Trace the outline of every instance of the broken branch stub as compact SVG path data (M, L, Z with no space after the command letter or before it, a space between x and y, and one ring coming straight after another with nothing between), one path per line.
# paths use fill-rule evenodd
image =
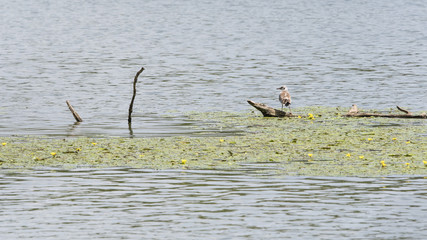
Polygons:
M66 100L66 104L67 104L69 109L73 115L76 121L79 122L83 122L82 118L79 115L75 110L68 100Z

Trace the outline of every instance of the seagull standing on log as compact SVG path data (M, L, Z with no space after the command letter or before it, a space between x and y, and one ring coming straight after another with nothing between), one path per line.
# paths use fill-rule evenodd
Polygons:
M282 90L279 96L279 101L280 101L282 105L282 109L283 111L283 106L289 107L290 112L291 114L291 106L290 108L291 100L291 96L286 86L284 85L279 88L276 89L281 90Z

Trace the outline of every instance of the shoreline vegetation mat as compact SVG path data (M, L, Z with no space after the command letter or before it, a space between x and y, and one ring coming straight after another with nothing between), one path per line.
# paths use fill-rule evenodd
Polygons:
M208 136L202 135L143 138L112 137L108 138L67 138L63 139L40 137L0 137L0 168L4 169L85 168L89 167L96 168L123 167L153 169L248 170L275 175L306 176L355 176L366 177L400 175L412 175L427 176L427 135L426 120L419 119L357 118L344 118L345 109L326 107L306 107L293 109L293 113L299 116L292 118L265 118L255 111L235 113L223 112L187 113L189 118L200 123L199 129L216 129L218 136ZM232 133L227 136L220 135L222 131Z

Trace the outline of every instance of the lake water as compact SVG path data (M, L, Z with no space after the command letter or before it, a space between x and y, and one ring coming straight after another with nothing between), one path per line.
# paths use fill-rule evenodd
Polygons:
M0 235L1 239L423 239L427 236L426 205L427 196L426 179L421 177L349 178L303 177L285 177L258 173L247 168L237 171L160 171L118 168L110 169L41 170L20 172L5 170L0 170Z
M266 1L196 0L56 1L0 1L0 136L31 135L60 137L75 136L129 136L127 113L132 91L133 76L143 65L146 69L140 76L134 110L133 133L135 137L193 135L196 123L185 116L192 111L250 111L247 98L279 108L277 87L286 84L293 96L293 108L318 105L349 107L354 103L365 109L388 109L398 105L414 111L427 111L427 2L423 0L355 1L336 0ZM32 170L0 169L0 239L425 239L427 235L426 179L422 177L352 178L290 177L258 173L255 168L235 171L161 171L121 168L114 169ZM85 122L76 125L66 105L65 100L70 100Z
M427 94L427 2L422 0L360 1L328 0L276 1L233 1L229 0L207 1L137 0L119 1L19 1L0 1L0 135L5 136L13 135L86 136L128 136L127 113L132 91L133 76L143 65L146 69L140 77L134 111L133 129L135 137L192 134L192 123L184 115L190 111L247 111L252 108L245 101L249 99L279 108L277 87L286 84L292 93L294 107L320 105L349 107L354 103L365 109L375 108L380 109L393 108L397 105L416 111L426 110ZM64 101L69 99L84 120L81 125L73 125L74 120Z

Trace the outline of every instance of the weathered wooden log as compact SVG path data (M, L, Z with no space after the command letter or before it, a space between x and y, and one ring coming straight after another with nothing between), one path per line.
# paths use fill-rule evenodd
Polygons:
M83 122L82 118L79 115L75 110L68 100L66 100L66 104L67 104L69 109L73 115L76 121L79 122Z
M343 116L348 117L375 117L394 118L411 118L426 119L427 117L426 113L423 113L419 115L414 115L408 111L398 106L396 106L398 110L399 110L405 113L406 114L389 114L369 113L363 113L359 112L356 105L353 105L349 111L346 115Z
M343 116L348 117L375 117L394 118L411 118L426 119L427 117L427 115L425 114L418 115L400 114L386 114L368 113L357 113L355 114L347 114Z
M342 116L347 117L373 117L396 118L409 118L426 119L427 117L426 112L418 115L414 115L408 111L398 106L395 107L399 110L407 114L390 114L368 113L362 113L358 111L357 105L353 104L351 108L347 114ZM247 100L248 103L262 113L264 117L297 117L289 112L285 112L271 107L261 103L256 103L250 100Z
M279 110L273 108L261 103L256 103L250 100L247 100L248 103L252 106L258 110L262 113L264 117L296 117L296 116L289 112L286 112Z

